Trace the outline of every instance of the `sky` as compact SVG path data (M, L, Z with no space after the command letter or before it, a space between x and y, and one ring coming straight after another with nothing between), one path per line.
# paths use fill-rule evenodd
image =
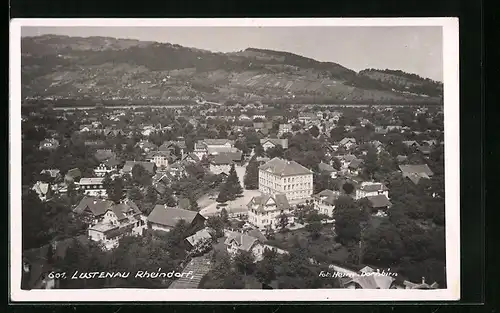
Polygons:
M368 68L400 70L443 82L443 43L442 26L365 26L279 27L115 27L45 27L23 26L21 36L33 36L51 34L86 37L93 36L101 36L163 42L219 52L231 52L243 50L249 47L285 51L322 61L334 62L356 71Z

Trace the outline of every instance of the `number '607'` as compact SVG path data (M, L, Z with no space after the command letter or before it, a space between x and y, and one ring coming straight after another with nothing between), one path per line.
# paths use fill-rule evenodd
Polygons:
M51 272L48 274L48 278L51 279L57 279L64 278L66 277L66 273L64 272Z

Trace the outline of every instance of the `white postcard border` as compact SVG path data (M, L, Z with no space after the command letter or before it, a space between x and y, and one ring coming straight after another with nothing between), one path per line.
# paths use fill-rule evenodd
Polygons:
M232 18L224 19L15 19L10 22L10 105L9 128L10 158L9 163L10 187L10 289L11 301L20 302L69 302L74 301L111 302L138 302L161 301L169 302L198 301L391 301L459 300L460 296L460 229L459 120L459 53L458 18L446 18L332 18L236 19ZM444 106L445 150L446 261L447 289L429 290L403 290L393 289L387 290L311 289L289 290L237 290L169 289L112 289L58 290L21 290L22 256L21 221L21 105L21 70L21 26L98 26L121 27L127 26L142 27L200 27L204 26L235 27L267 26L272 27L353 26L443 26Z

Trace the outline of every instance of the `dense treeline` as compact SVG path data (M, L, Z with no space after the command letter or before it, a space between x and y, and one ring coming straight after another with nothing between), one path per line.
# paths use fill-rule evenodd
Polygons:
M369 69L360 72L354 79L348 82L351 85L368 89L396 90L402 92L408 92L416 94L424 94L433 97L442 97L443 93L443 87L442 83L434 81L430 79L421 77L418 75L404 72L400 70L381 70ZM387 79L378 79L369 76L370 73L381 73L396 77L390 77Z
M431 79L422 77L416 74L410 73L405 72L401 70L393 70L387 69L383 70L370 68L362 71L361 70L360 74L371 72L378 72L399 76L404 77L408 79L422 81L435 84L442 87L442 83Z

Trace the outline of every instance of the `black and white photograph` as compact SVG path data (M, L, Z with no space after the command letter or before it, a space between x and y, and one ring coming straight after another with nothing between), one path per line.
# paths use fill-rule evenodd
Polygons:
M12 301L277 301L458 300L460 295L460 215L458 18L399 18L263 19L17 19L10 24L10 284Z

